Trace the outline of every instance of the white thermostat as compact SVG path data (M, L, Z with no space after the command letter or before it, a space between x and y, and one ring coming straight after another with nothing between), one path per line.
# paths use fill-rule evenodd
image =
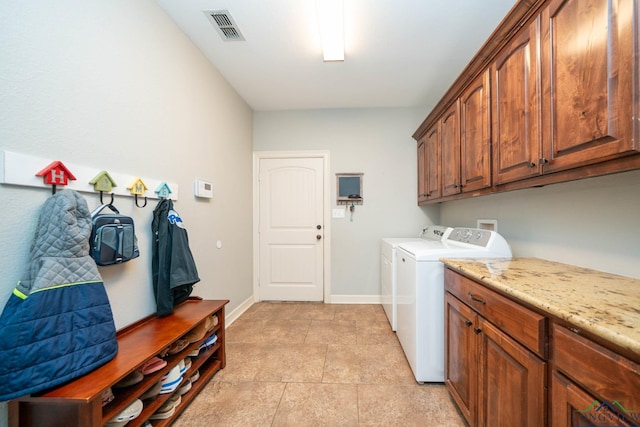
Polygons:
M213 187L211 183L205 181L199 180L195 180L194 185L194 193L196 197L207 198L213 198Z

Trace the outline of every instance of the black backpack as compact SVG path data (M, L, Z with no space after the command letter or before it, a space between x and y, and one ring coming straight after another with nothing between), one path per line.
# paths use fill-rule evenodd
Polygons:
M91 215L92 219L92 230L90 240L90 254L98 266L105 266L122 263L130 260L139 256L139 252L135 232L134 222L131 217L120 214L118 210L111 204L103 204L93 211ZM107 207L115 213L100 214L101 211Z

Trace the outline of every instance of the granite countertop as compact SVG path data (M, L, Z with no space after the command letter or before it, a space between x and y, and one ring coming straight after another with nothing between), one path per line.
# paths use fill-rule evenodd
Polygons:
M536 258L442 259L444 264L476 280L554 316L570 323L578 329L583 330L623 348L640 357L640 280L608 273Z

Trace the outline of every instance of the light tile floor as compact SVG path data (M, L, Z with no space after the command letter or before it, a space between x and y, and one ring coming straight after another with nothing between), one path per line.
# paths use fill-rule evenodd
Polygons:
M227 329L227 366L217 374L173 425L179 427L245 426L249 427L272 426L444 426L461 427L466 426L442 384L420 385L416 383L399 343L380 305L342 305L315 303L264 303L256 303Z

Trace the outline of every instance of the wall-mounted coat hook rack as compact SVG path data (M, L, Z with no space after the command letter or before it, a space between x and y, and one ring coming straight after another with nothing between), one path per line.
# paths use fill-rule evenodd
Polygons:
M8 151L0 151L0 184L8 184L12 185L47 189L51 186L66 186L70 189L83 193L95 194L96 190L93 185L89 183L100 169L72 163L49 159L36 156ZM175 201L179 198L179 187L176 183L148 178L144 178L145 187L155 188L164 182L169 186L170 192L166 197ZM114 182L133 182L137 177L133 175L119 172L110 171L108 174ZM114 186L110 191L115 196L135 197L135 193L132 193L127 189ZM159 199L158 195L149 193L148 197L152 199ZM49 165L42 170L43 165ZM139 195L145 195L143 190ZM39 171L36 175L33 171Z

